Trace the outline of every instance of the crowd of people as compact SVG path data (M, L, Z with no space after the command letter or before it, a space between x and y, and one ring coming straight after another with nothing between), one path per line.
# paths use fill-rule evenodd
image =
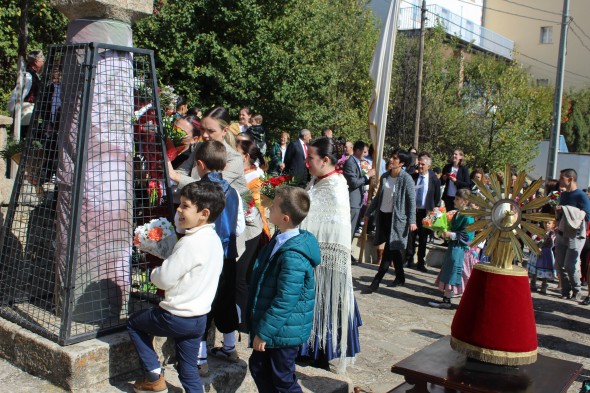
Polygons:
M189 235L202 231L188 224L190 216L198 216L203 227L210 225L220 240L221 253L215 269L220 278L193 281L210 289L198 295L198 302L178 294L194 272L196 260L187 261L184 275L175 275L176 284L161 279L177 268L171 264L190 247L184 239L153 274L155 284L167 290L159 310L144 311L130 319L129 329L148 375L147 380L138 382L140 389L152 391L165 382L151 350L145 347L145 334L167 335L161 325L162 309L176 317L198 316L189 346L171 321L167 328L169 336L175 337L178 351L190 350L197 359L195 369L183 355L178 358L181 381L186 391L199 391L197 378L209 374L207 356L212 355L234 363L239 360L235 347L236 331L248 333L253 352L249 360L251 373L260 391L301 391L295 375L295 359L306 359L316 366L342 373L360 351L359 329L362 321L353 290L351 265L357 262L350 250L358 227L366 223L371 232L378 256L378 271L364 294L375 292L392 265L395 278L388 287L405 285L405 267L428 272L425 259L427 245L434 234L422 224L428 212L440 205L453 212L449 230L441 234L448 251L434 285L442 291L442 300L429 302L432 307L452 309L451 299L462 294L475 263L486 260L485 241L471 248L474 234L466 229L474 220L461 212L470 206L469 195L480 192L479 187L489 187L490 175L479 169L469 172L462 150L456 149L443 169L432 168L432 154L395 148L380 165L373 165L367 142L336 141L330 128L314 139L309 129L302 129L292 142L288 133L281 133L279 141L267 146L261 115L252 115L248 108L241 108L238 122L233 124L226 108L216 107L204 113L202 118L192 115L179 116L175 125L186 132L186 152L168 166L170 177L178 186L180 193L176 224ZM531 277L531 290L537 291L536 280L541 281L540 293L546 293L549 284L557 276L563 298L581 300L581 263L590 253L587 219L590 215L590 199L576 186L577 174L572 168L561 172L560 179L547 181L545 193L560 192L559 203L546 205L542 210L556 214L556 221L544 223L548 235L538 240L542 254L528 256L528 267ZM268 212L261 199L261 189L265 176L294 175L294 185L279 188ZM198 186L216 184L223 192L224 209L218 214L194 196L203 191ZM208 349L204 338L213 321L223 336L222 345ZM367 197L371 182L376 189L375 198ZM512 179L503 179L498 173L496 181L515 181L515 172ZM587 296L580 304L589 304ZM255 202L245 201L246 194ZM200 249L213 246L203 243Z
M319 367L342 373L360 351L359 328L363 323L353 290L351 265L359 262L352 254L352 243L363 226L367 226L377 251L378 271L364 294L376 292L389 270L395 277L388 287L405 286L405 267L427 273L426 250L434 235L422 222L429 212L440 205L453 212L449 230L440 235L448 250L434 284L442 293L442 300L429 302L432 307L452 309L451 299L462 294L475 263L488 261L484 242L471 247L474 234L465 230L474 220L461 212L470 206L469 195L480 193L480 187L489 187L491 175L499 182L514 181L499 174L487 174L479 168L470 172L462 150L456 149L442 169L434 167L431 153L399 148L389 151L383 162L373 163L372 147L363 141L337 140L329 127L314 139L311 131L303 128L292 142L290 133L282 132L276 142L267 141L262 114L253 114L248 107L241 108L236 122L224 107L215 107L203 113L180 99L177 103L174 127L185 135L174 159L167 162L169 178L174 182L175 227L183 235L171 254L151 275L151 281L166 293L159 307L138 312L129 318L128 329L146 372L146 379L135 384L136 391L162 391L167 385L149 337L156 335L175 338L180 381L187 392L202 392L200 377L209 375L208 355L232 362L240 361L235 346L238 333L248 333L251 347L250 371L260 391L301 392L295 373L295 359L305 359ZM586 192L577 188L577 172L573 169L564 169L559 178L546 181L545 194L559 193L558 201L543 207L540 211L555 214L556 220L543 223L547 235L537 239L541 254L530 253L527 266L532 290L545 294L555 279L562 297L590 305L590 295L582 299L582 284L588 283L590 247L590 200ZM293 175L293 185L278 189L270 207L261 201L265 176ZM35 67L42 61L42 54L30 55L31 81L26 80L25 103L36 93ZM223 335L222 345L207 349L206 336L213 323Z

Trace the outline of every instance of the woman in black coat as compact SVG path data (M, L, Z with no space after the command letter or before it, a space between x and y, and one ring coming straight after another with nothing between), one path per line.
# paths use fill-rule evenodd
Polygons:
M447 211L454 210L454 200L457 189L470 188L469 168L463 165L464 154L462 150L457 149L453 153L448 164L442 169L442 182L445 186L442 197Z

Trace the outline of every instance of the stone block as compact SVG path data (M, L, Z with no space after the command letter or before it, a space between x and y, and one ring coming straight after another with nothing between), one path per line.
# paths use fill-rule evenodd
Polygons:
M114 392L127 391L134 380L141 376L140 366L134 347L125 331L63 347L37 335L9 321L0 318L0 356L26 372L42 378L69 391L85 391ZM204 390L211 393L218 392L253 393L258 391L248 369L248 359L252 351L247 345L248 337L244 333L241 340L236 346L240 359L237 363L229 363L211 356L209 360L210 376L202 379ZM345 375L337 375L325 370L298 364L296 372L304 393L320 392L325 393L345 393L351 391L352 381ZM171 385L180 388L177 371L171 363L174 349L172 341L157 337L154 346L166 366L166 380Z
M73 20L92 17L104 19L113 19L129 23L132 23L144 17L151 15L153 11L153 0L51 0L51 5L56 8L65 15L68 19Z
M63 347L0 317L0 355L15 365L31 374L38 376L68 390L75 390L89 387L136 372L140 366L135 350L125 331Z

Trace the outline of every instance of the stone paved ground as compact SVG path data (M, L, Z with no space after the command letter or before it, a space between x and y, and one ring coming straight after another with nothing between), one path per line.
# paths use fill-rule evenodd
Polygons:
M386 284L393 279L392 275L386 276L378 293L368 295L360 294L360 290L369 285L376 271L376 266L363 264L353 267L355 291L364 324L361 331L361 346L362 352L355 365L349 369L348 375L355 385L373 393L385 392L403 381L403 377L390 373L390 366L438 339L450 333L450 325L454 314L454 310L440 310L431 308L427 305L428 301L439 298L440 294L433 285L436 269L427 274L411 270L406 276L406 283L405 287L387 288ZM533 296L539 342L539 354L582 363L584 367L581 375L567 393L579 393L582 379L590 379L590 307L581 306L571 301L558 298L558 292L550 290L547 296L535 294ZM557 284L551 284L550 288L555 288Z
M449 333L454 310L434 310L427 306L427 302L440 296L432 284L436 269L427 274L412 270L408 272L405 287L391 289L384 286L394 278L387 275L378 294L365 295L360 293L370 282L377 268L373 265L363 264L353 267L355 292L364 323L361 329L361 352L354 366L349 367L348 376L353 382L353 386L358 386L368 392L376 393L385 392L402 382L402 378L389 372L391 365ZM551 290L548 296L533 295L540 347L539 352L546 355L582 363L584 367L582 374L567 393L578 393L583 379L590 379L590 307L579 306L572 301L559 299L557 291ZM31 392L62 392L59 388L23 372L4 361L0 360L0 384L6 391ZM117 384L98 387L92 392L131 392L131 379ZM170 367L167 371L173 385L178 383L173 371ZM240 352L243 359L248 351L242 348ZM180 388L171 388L171 392L182 392ZM549 288L556 288L554 283Z

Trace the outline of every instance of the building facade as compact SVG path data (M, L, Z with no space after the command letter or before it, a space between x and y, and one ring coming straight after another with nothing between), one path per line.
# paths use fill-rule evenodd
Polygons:
M482 25L487 28L502 35L514 41L514 58L528 68L534 81L539 85L554 85L556 77L562 17L563 2L554 0L520 0L516 2L510 2L503 0L485 0L483 4ZM565 90L590 87L590 18L590 1L584 0L571 0L569 14L571 18L567 39L567 52L565 64L564 86Z

